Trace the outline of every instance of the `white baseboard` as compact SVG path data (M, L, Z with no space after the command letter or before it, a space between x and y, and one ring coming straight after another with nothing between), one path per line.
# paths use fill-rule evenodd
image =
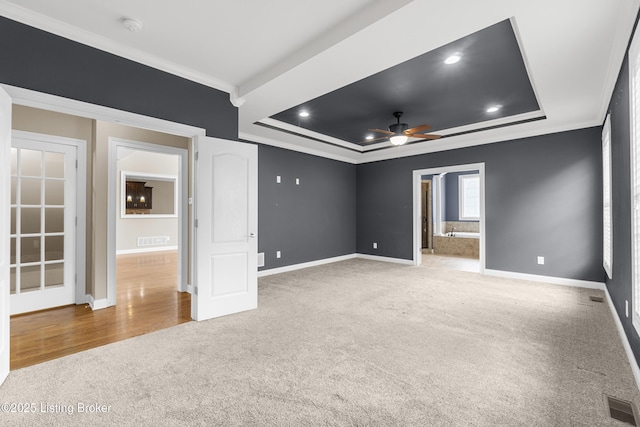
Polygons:
M178 246L164 246L160 247L140 248L135 249L117 250L115 255L129 254L164 251L178 250Z
M86 302L89 304L93 311L106 308L110 305L108 305L108 301L106 298L97 300L95 300L93 296L88 294L87 296L86 294Z
M356 258L356 253L347 255L329 258L308 262L302 263L260 271L257 273L258 277L262 277L281 273L288 272L311 267L318 266L335 262Z
M414 261L410 260L388 257L380 256L365 254L356 253L356 258L377 261L388 262L401 264L408 265L414 265Z
M531 281L547 283L565 286L578 287L591 289L604 290L606 288L604 283L600 282L589 281L548 276L513 272L489 269L485 269L484 274L492 276L501 277Z
M186 289L185 291L190 294L193 295L193 286L191 284L187 284Z
M640 390L640 367L639 367L634 354L632 350L627 336L611 297L607 288L605 287L605 292L607 301L621 339L633 373L636 385Z

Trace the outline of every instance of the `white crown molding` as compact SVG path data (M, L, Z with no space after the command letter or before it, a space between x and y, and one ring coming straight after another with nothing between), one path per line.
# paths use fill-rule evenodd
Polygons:
M274 139L256 135L245 132L239 132L239 139L276 147L311 155L344 162L354 164L358 163L357 159L353 156L361 156L358 152L351 155L346 155L352 153L345 150L345 155L340 155L295 144L279 141Z
M230 101L235 107L234 100L238 100L238 88L235 86L214 77L162 59L156 56L140 50L128 47L107 38L35 12L4 0L0 0L0 15L22 23L80 43L127 59L201 84L230 94Z
M358 163L365 163L419 155L502 142L516 140L597 126L602 124L594 120L577 123L535 127L538 122L532 122L516 125L518 130L503 128L494 129L431 141L425 143L413 144L398 147L394 150L387 150L370 153L364 153L359 159Z
M618 77L626 54L630 38L633 34L633 26L640 7L638 0L628 0L621 6L624 10L618 14L618 22L616 26L616 31L613 44L610 51L609 60L607 64L607 72L600 96L600 106L596 120L602 125L604 122Z
M4 84L0 84L3 89L10 95L14 104L53 111L66 114L98 120L109 121L131 126L187 137L192 137L198 135L205 135L205 129L132 113L62 97Z
M270 118L260 119L259 123L274 127L286 131L293 132L323 141L361 152L363 151L363 147L359 145L333 137L287 123Z

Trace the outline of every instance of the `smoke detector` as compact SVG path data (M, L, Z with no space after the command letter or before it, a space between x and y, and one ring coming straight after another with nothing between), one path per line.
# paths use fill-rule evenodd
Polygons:
M130 18L125 18L127 17L123 18L122 17L122 22L123 26L131 32L136 33L141 31L143 27L143 26L142 22L136 19Z

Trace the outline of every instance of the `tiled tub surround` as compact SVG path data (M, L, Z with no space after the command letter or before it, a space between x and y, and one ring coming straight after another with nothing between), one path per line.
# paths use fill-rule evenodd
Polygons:
M442 234L449 234L453 228L454 230L454 234L458 232L462 232L479 233L479 221L446 221L442 223Z
M472 258L479 258L479 222L457 222L450 221L443 222L442 226L443 235L434 235L434 253L444 255L454 255Z

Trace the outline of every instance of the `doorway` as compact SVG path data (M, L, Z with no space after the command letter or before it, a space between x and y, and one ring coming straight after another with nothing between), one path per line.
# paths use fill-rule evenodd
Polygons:
M478 247L480 264L479 272L484 274L485 266L485 168L484 163L477 163L473 164L467 164L415 170L413 172L413 236L413 264L417 266L422 264L422 244L424 232L423 213L423 176L434 175L432 191L435 197L442 192L442 183L440 178L443 174L470 171L478 171L479 191L478 209L479 219L478 223L479 235ZM438 234L443 234L447 231L442 229L442 210L434 204L433 209L433 233Z
M115 182L109 181L109 189L115 192L115 197L110 199L114 210L109 212L109 224L114 224L114 229L109 231L109 236L115 236L115 253L113 283L108 283L107 299L117 304L125 302L129 305L132 294L143 296L145 289L170 297L171 292L188 292L188 221L186 217L186 207L188 174L187 149L167 146L148 142L130 141L119 138L109 137L110 151L115 151L115 164L110 163L110 178L114 178ZM174 143L188 146L189 142L186 138L174 137ZM152 279L159 269L165 271L162 276ZM125 287L127 297L122 301L124 294L120 290L120 286ZM127 131L123 126L117 126L120 132Z
M433 248L433 223L432 192L432 182L429 180L422 180L421 190L422 202L422 237L422 249L429 250Z

